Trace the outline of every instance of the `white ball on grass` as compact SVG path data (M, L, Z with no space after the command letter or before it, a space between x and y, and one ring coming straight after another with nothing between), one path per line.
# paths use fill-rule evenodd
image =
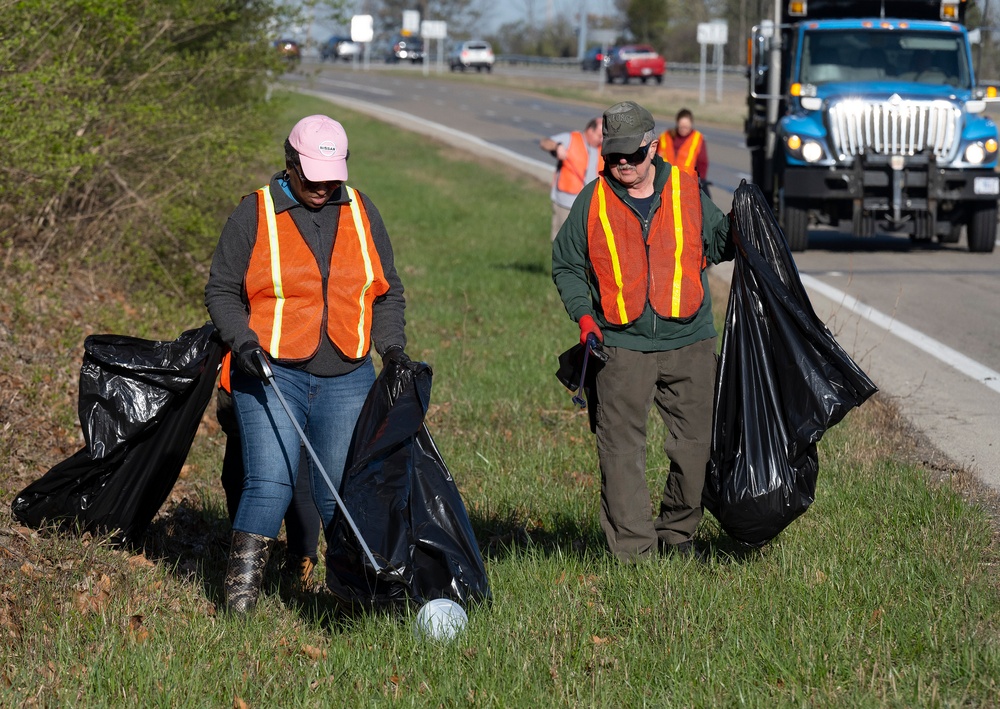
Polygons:
M468 621L467 614L460 605L449 599L439 598L427 602L419 610L416 617L414 632L418 638L431 638L437 640L450 640L457 636L465 627Z

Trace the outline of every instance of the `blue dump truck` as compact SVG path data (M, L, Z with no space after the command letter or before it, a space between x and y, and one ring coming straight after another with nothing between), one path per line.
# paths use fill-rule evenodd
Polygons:
M792 251L806 251L810 225L830 225L862 237L873 235L876 229L909 234L913 241L959 242L964 227L970 252L992 252L995 248L1000 184L997 125L985 114L988 102L996 98L996 89L976 86L971 48L979 34L965 29L966 0L775 0L775 19L754 28L750 41L748 111L744 134L752 155L752 178L772 204Z

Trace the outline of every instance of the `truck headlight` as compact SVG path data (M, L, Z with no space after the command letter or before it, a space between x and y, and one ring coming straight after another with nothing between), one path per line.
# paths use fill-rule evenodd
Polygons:
M968 145L965 151L965 161L972 164L981 164L985 159L986 155L986 151L982 143L979 142Z
M804 142L801 150L803 159L807 162L812 163L821 159L823 155L823 150L821 146L817 141L808 140Z
M800 98L800 103L803 109L813 111L821 110L823 103L823 99L814 96L812 97L804 96Z
M824 152L821 144L815 140L807 138L803 140L798 134L790 134L786 139L786 146L793 157L809 163L813 163L822 159Z

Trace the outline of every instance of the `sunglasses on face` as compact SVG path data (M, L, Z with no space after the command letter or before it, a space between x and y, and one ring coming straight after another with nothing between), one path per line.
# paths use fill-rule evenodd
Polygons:
M316 182L308 180L303 173L299 164L292 163L292 168L300 181L304 189L311 190L317 190L329 186L334 186L341 183L338 181L326 181Z
M631 154L619 153L610 153L605 156L605 161L612 166L618 165L623 161L631 165L637 165L643 162L646 158L653 143L652 142L641 147Z

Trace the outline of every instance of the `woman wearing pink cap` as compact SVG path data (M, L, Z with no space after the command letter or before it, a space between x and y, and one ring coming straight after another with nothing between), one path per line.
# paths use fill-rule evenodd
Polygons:
M347 185L348 138L342 124L321 114L299 120L285 142L285 169L272 176L268 185L243 198L223 229L212 263L205 301L213 322L232 351L231 387L243 448L245 479L236 517L224 590L227 609L245 614L255 607L271 547L292 496L299 464L300 440L258 364L259 353L267 358L279 388L335 485L339 487L354 426L376 373L369 353L373 346L383 359L406 361L403 287L394 267L391 243L379 213L369 198ZM335 507L334 497L310 460L313 494L325 527L330 523Z

